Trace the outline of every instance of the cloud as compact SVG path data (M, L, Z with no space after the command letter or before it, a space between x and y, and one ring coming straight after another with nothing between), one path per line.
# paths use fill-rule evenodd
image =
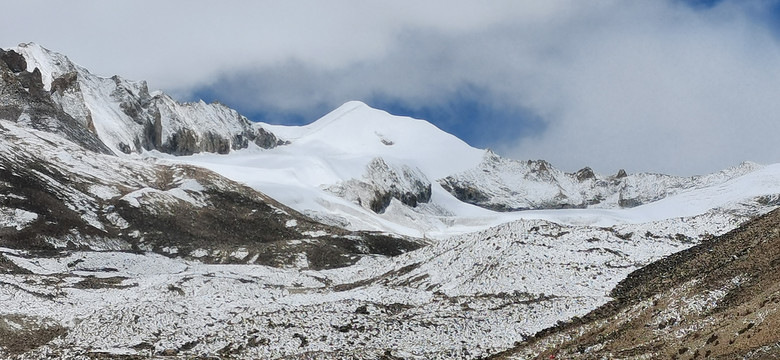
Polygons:
M735 4L726 3L704 11L678 6L654 7L625 7L617 12L621 15L601 22L601 31L582 31L575 47L567 49L566 66L552 70L544 79L556 85L558 94L543 99L559 103L540 103L539 110L553 109L554 113L547 117L550 126L539 137L508 145L502 150L516 156L545 157L570 169L580 164L594 164L596 168L612 171L621 166L631 170L658 171L685 174L709 172L746 160L773 162L780 160L780 151L772 145L774 135L780 131L780 107L773 99L780 89L780 72L776 65L780 59L777 41L765 28L754 23Z
M7 47L21 41L34 41L65 54L96 73L148 80L152 88L161 88L181 98L212 97L264 120L308 122L347 100L358 99L427 118L479 146L488 146L516 159L543 158L569 171L589 164L598 171L651 171L684 174L711 172L747 159L767 163L780 161L780 147L773 146L773 135L780 133L780 107L774 98L780 91L780 52L776 35L776 20L765 15L778 4L770 1L664 1L644 2L609 0L589 2L562 0L471 2L467 1L413 2L320 1L219 3L204 1L80 1L54 3L35 0L6 5L5 12L19 15L0 23L0 45Z

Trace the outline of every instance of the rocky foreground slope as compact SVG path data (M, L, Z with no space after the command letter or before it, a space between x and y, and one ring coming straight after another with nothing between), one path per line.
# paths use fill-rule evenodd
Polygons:
M749 222L723 236L704 241L700 244L651 264L630 274L615 287L610 294L614 299L591 313L542 332L494 359L563 358L567 359L712 358L768 359L780 357L780 280L780 211L776 210L760 218Z
M283 268L249 264L219 265L145 252L66 250L45 252L0 248L0 298L5 306L0 315L0 356L34 360L45 356L78 358L167 356L251 359L339 359L343 358L466 359L482 358L504 350L542 330L578 316L610 301L610 289L632 271L731 228L730 223L741 222L763 206L759 203L746 203L742 208L731 208L728 215L719 209L693 218L680 218L642 224L607 227L566 226L542 220L520 220L475 233L462 235L393 257L364 257L352 266L324 270L306 269L306 264Z

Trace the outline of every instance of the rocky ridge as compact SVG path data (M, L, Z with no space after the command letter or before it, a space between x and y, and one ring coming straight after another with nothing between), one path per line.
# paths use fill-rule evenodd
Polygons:
M38 68L27 71L25 58L20 54L12 50L0 50L0 78L2 82L0 89L0 118L10 120L35 129L42 130L58 134L78 144L87 149L100 153L111 153L110 149L104 145L100 138L83 123L74 118L63 109L61 105L54 101L50 93L45 89L41 72Z
M616 175L605 176L594 173L592 169L586 167L574 173L565 173L543 160L521 161L503 158L488 150L477 167L458 174L454 174L438 180L439 184L454 196L465 202L496 211L512 211L537 209L588 208L629 208L653 202L686 190L701 188L714 185L759 169L762 165L746 162L737 166L717 173L701 176L685 177L647 173L628 174L621 169Z

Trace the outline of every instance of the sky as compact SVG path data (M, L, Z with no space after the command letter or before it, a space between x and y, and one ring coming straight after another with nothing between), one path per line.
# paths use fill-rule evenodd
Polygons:
M543 159L568 172L587 166L607 175L619 169L687 175L714 172L747 160L762 163L780 163L780 23L780 1L761 0L598 0L392 1L302 1L100 0L48 1L30 0L3 3L4 20L0 23L0 46L6 48L31 41L66 55L95 74L147 81L151 89L160 89L183 101L220 101L253 120L277 124L308 124L348 100L358 100L395 114L425 119L476 147L489 148L506 157L518 159Z

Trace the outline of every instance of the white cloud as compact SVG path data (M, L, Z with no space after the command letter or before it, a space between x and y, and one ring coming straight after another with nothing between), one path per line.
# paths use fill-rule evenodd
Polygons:
M674 6L651 9L634 7L625 9L624 18L605 19L601 32L584 32L575 47L568 49L567 63L550 71L544 80L556 85L557 96L548 94L537 107L542 111L552 110L547 131L538 138L507 146L504 150L517 156L543 157L570 169L587 164L611 172L622 166L632 170L647 170L689 174L711 171L746 160L773 162L780 160L780 150L772 145L774 136L780 129L780 105L773 99L780 91L780 52L776 40L761 27L748 22L736 12L730 14L718 13L727 9L713 9L711 15Z
M708 172L743 161L780 162L780 147L773 146L773 136L780 132L780 103L774 99L780 92L780 49L772 31L755 18L770 1L726 1L711 9L693 9L676 0L646 2L610 0L584 2L572 0L505 1L482 3L467 1L397 2L349 1L242 2L184 1L78 1L66 2L27 1L4 5L4 13L19 14L0 22L0 46L7 47L22 41L34 41L65 54L96 73L148 80L153 88L161 88L181 95L203 86L233 86L232 100L246 108L299 112L310 117L345 100L383 94L411 107L442 103L465 85L487 90L494 106L530 110L546 122L546 131L495 146L503 153L519 158L544 158L569 171L587 165L609 173L623 166L630 171L653 171L686 174Z

